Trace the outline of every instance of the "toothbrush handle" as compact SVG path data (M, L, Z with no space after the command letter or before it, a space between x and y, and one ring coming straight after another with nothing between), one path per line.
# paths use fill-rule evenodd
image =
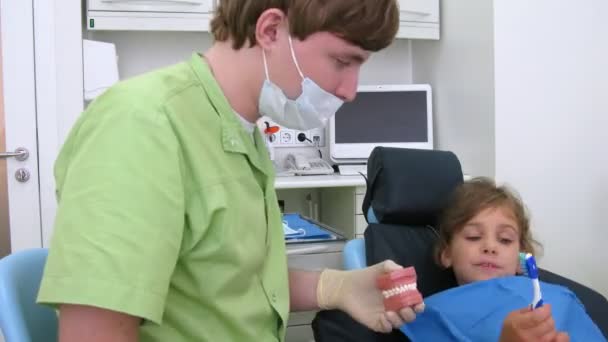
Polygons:
M532 308L538 308L542 306L543 302L540 289L540 284L538 278L532 280L534 292L533 300L532 304Z

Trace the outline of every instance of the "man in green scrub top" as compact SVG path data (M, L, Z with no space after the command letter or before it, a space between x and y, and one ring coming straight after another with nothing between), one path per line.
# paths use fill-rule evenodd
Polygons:
M59 206L52 240L38 301L59 308L59 341L284 341L288 311L339 308L373 330L386 332L412 319L422 306L386 313L374 281L379 274L401 267L389 261L361 270L311 272L288 270L280 213L274 188L274 172L263 139L254 123L263 114L290 128L301 129L322 126L340 105L355 97L360 67L370 54L391 44L398 27L398 8L395 0L220 0L211 28L215 43L204 55L193 54L190 60L119 83L95 100L76 123L59 155L55 168Z

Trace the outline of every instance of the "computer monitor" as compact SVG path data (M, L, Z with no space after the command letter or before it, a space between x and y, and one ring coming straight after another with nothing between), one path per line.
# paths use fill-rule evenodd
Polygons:
M410 84L406 85L386 85L360 86L354 101L344 104L330 121L329 126L329 143L331 160L337 164L366 163L371 151L377 146L428 149L433 149L432 93L430 85L424 84Z

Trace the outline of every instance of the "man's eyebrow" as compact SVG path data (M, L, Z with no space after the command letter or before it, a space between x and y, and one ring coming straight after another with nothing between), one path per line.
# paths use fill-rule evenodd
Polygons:
M340 56L343 58L345 58L358 63L361 64L365 62L367 58L363 55L355 52L348 52L344 53L339 53L335 55Z
M366 58L360 54L354 53L350 54L349 53L349 58L350 58L355 61L359 63L362 63L366 61Z

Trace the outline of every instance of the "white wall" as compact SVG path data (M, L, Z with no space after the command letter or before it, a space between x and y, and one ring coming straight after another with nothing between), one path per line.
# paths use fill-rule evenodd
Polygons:
M121 79L125 79L159 67L166 66L186 60L196 51L201 52L205 51L211 44L211 38L209 34L200 32L148 32L126 31L122 32L110 31L86 31L87 38L100 41L110 42L116 44L118 58L119 74Z
M608 3L604 0L552 1L495 1L496 157L496 178L516 186L533 214L533 229L545 247L545 254L541 266L568 276L608 295L608 275L604 263L608 258L608 148L606 129L608 125L608 62L608 24L603 16L608 12Z
M211 35L207 33L191 32L137 32L90 31L86 32L88 39L115 43L119 60L119 72L122 79L159 67L179 62L189 57L195 51L203 52L211 46ZM390 47L373 55L369 61L363 67L360 80L360 84L388 83L386 84L411 83L411 58L408 40L396 40Z
M492 1L484 0L472 0L468 1L441 1L441 39L437 41L420 40L412 43L413 82L418 83L430 83L433 87L436 147L440 149L453 151L459 158L465 173L476 176L494 176L494 103L493 22Z

